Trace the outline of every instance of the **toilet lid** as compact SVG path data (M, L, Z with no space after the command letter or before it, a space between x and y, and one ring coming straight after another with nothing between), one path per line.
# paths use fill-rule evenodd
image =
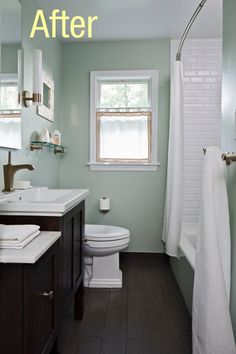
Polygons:
M130 234L129 230L121 227L104 225L96 225L86 224L85 227L85 239L93 241L109 241L118 240L126 238L130 236Z

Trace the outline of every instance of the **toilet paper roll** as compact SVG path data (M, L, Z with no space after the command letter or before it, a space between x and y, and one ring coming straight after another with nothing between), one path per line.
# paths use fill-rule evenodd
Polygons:
M110 209L110 198L104 197L103 197L99 199L99 209L102 211L109 211Z

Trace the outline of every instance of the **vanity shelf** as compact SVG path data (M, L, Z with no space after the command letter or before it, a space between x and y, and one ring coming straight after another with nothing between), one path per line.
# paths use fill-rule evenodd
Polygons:
M41 142L35 141L31 141L30 144L30 149L31 151L38 150L43 150L45 148L53 149L55 155L56 154L64 154L66 147L62 145L52 144L54 143Z

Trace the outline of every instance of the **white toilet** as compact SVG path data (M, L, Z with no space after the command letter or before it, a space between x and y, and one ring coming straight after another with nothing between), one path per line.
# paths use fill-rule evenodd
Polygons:
M119 252L128 247L130 240L130 233L128 229L114 226L100 225L93 225L85 224L85 236L83 241L84 253L85 257L84 282L84 287L107 288L122 288L122 273L119 267Z

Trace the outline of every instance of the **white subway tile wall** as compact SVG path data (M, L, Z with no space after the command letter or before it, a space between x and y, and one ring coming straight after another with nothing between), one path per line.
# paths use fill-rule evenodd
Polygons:
M184 159L185 163L184 184L184 199L183 222L198 222L200 204L202 171L203 148L209 146L221 146L221 91L222 69L222 41L219 39L194 39L192 40L187 40L182 51L182 59L184 71Z

